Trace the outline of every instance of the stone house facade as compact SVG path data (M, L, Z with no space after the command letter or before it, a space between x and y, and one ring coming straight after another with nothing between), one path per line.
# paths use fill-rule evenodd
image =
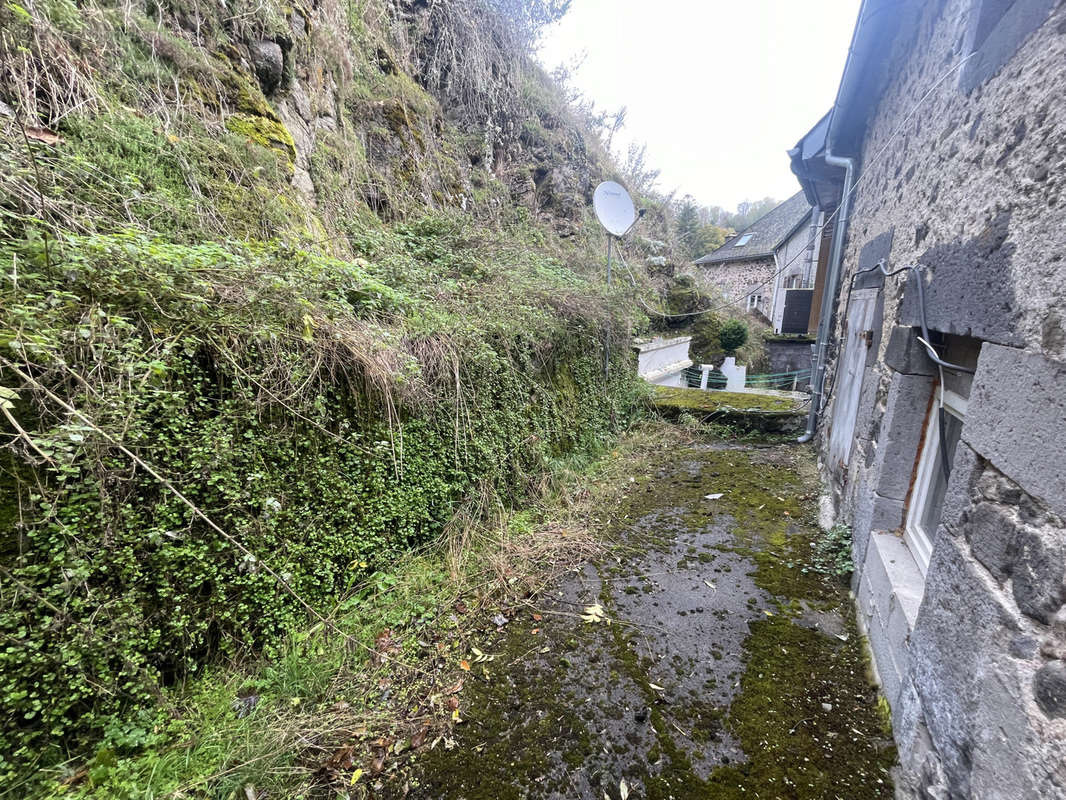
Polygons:
M1066 311L1066 4L1058 0L864 0L834 109L789 154L808 201L825 214L839 240L838 274L831 255L824 297L829 308L815 382L811 432L816 431L827 492L823 502L824 523L841 522L852 527L855 594L899 747L898 793L907 798L1066 798Z
M774 263L772 257L747 260L737 260L718 264L711 268L700 269L697 273L697 283L704 289L714 289L721 293L723 298L743 310L756 311L769 319L771 306L774 275Z
M743 310L758 314L773 325L775 332L781 332L785 314L786 291L810 291L816 271L820 238L818 234L820 215L813 215L803 192L799 192L729 239L717 249L695 261L697 281L702 287L719 291L725 299Z

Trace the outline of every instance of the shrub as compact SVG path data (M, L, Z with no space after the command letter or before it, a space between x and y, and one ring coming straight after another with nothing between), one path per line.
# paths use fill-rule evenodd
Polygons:
M719 341L723 350L728 354L733 354L747 342L748 338L748 327L740 320L732 319L723 324L719 333Z

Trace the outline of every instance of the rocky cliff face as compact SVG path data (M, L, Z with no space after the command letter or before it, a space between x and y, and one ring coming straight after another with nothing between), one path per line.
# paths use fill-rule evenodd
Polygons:
M600 280L603 244L588 208L592 187L612 170L598 139L526 52L533 3L475 0L317 2L311 5L262 0L107 3L37 0L0 7L0 435L0 567L0 636L18 644L0 651L0 783L25 780L34 770L92 750L110 724L135 708L152 708L166 690L202 665L255 652L305 623L305 606L330 607L356 583L488 508L527 499L556 459L591 451L627 422L639 399L624 347L614 346L610 381L604 380L604 341L626 342L636 315L621 301L609 312Z
M559 90L530 59L524 46L522 20L507 18L496 4L467 0L428 3L380 0L345 4L329 0L309 5L241 2L224 7L178 2L110 6L56 0L6 8L0 90L5 119L73 140L90 159L121 131L85 130L83 120L103 114L144 130L145 145L194 162L200 154L183 152L204 137L223 143L224 172L189 188L208 202L228 192L215 182L230 180L254 195L244 202L278 202L286 207L270 233L299 235L320 225L329 236L342 233L348 219L369 211L388 221L428 209L458 208L476 217L499 218L517 206L548 222L564 237L576 234L595 183L611 169L600 145L565 103ZM31 187L25 186L19 211L35 211ZM255 177L238 173L250 159L263 168ZM98 225L115 220L109 208L97 207ZM55 203L49 210L57 218L67 213Z

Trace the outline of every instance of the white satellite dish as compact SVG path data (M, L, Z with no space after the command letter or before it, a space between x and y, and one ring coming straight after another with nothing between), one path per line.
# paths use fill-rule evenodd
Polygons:
M628 232L636 220L636 211L632 200L628 192L618 183L611 181L606 181L599 184L594 193L593 203L596 214L603 227L612 235L621 236Z

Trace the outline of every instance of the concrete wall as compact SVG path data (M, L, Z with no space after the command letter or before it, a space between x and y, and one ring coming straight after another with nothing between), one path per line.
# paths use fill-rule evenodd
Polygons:
M814 339L805 337L790 339L766 339L766 346L767 355L770 363L769 372L773 374L796 371L810 370L812 363L812 347Z
M964 337L979 351L962 432L927 570L900 534L914 499L916 470L940 376L914 337L920 308L913 278L908 273L876 283L883 305L865 344L870 350L859 380L854 436L846 468L827 460L829 432L842 421L847 378L833 375L841 353L836 352L828 382L834 392L821 424L823 461L837 518L853 525L856 594L900 747L899 792L905 798L1066 798L1066 528L1066 196L1066 4L1053 0L900 2L901 25L886 61L884 89L872 111L858 155L861 177L845 250L843 296L855 271L887 256L891 268L923 263L928 327ZM838 307L834 342L844 341L842 297ZM979 52L956 69L976 41Z
M652 384L671 387L682 387L686 385L683 376L684 371L693 365L693 361L689 358L689 347L692 337L658 338L645 342L639 342L632 345L638 354L638 376Z
M746 310L745 299L757 286L759 294L766 298L760 309L764 315L769 315L773 294L775 266L773 258L769 256L762 259L721 263L696 267L695 272L696 278L701 288L719 290L726 300L738 302L740 311Z

